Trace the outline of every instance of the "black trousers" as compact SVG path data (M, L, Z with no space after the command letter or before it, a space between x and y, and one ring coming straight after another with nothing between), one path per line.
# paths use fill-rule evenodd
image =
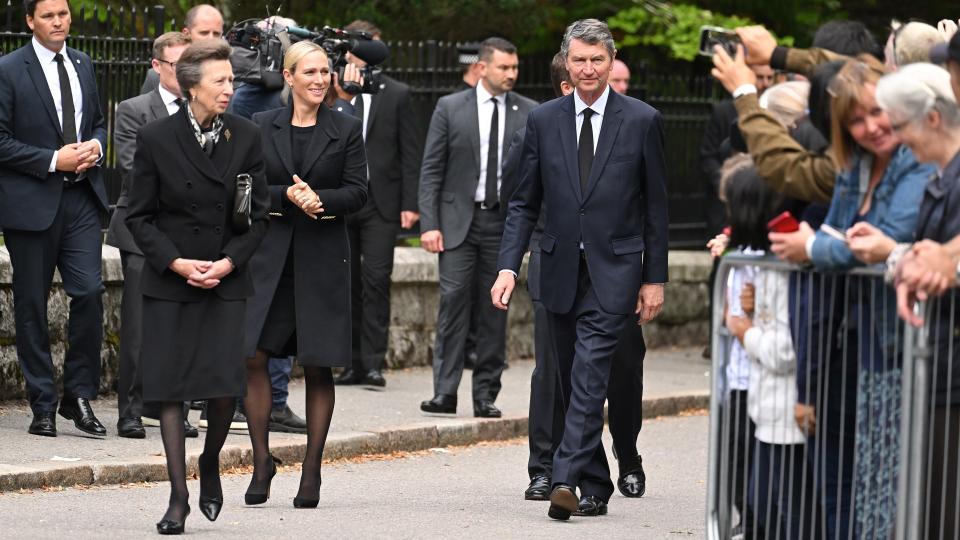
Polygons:
M440 302L433 365L435 394L457 395L464 367L464 349L469 327L472 291L475 287L475 279L479 279L480 285L487 288L492 286L498 271L496 267L504 220L498 210L483 210L477 207L466 238L457 248L447 250L439 254ZM472 400L495 400L501 388L500 379L505 359L506 312L497 309L489 302L484 302L478 327L477 358L473 373Z
M139 360L140 356L142 329L141 319L142 315L142 304L141 278L145 260L143 256L135 253L121 251L121 258L124 281L121 305L121 317L118 384L118 412L120 418L139 418L143 413L142 386L142 374Z
M534 316L535 366L531 379L528 428L529 455L528 462L528 474L531 479L538 475L551 476L554 455L562 437L564 421L564 402L562 398L555 341L550 331L549 313L539 301L533 300ZM618 462L620 474L627 474L639 465L636 443L642 426L643 362L646 350L641 328L628 318L612 361L610 382L607 395L609 428ZM531 252L528 267L528 280L536 279L540 270L540 253Z
M566 405L563 436L554 456L552 482L579 487L581 496L595 496L607 502L614 490L606 455L601 440L604 421L603 406L606 400L614 354L628 316L608 313L601 307L592 285L585 261L581 258L576 296L571 311L561 314L549 312L550 327L556 346L562 393Z
M65 293L70 298L67 334L68 347L63 368L64 394L76 398L96 399L100 375L103 311L102 303L101 238L100 208L87 180L76 185L63 190L57 215L51 226L43 231L3 230L12 265L16 338L17 351L31 407L34 412L55 412L58 401L56 375L50 351L50 337L47 312L47 301L55 269L59 269Z
M352 297L352 368L357 371L382 370L388 346L390 315L390 291L394 252L399 224L399 216L393 220L387 220L380 214L371 197L360 212L347 216L347 222L351 253Z

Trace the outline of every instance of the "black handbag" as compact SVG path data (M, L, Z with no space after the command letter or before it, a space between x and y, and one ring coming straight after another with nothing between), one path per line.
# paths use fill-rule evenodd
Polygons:
M248 174L244 173L237 175L236 186L232 216L232 223L234 231L239 234L247 233L251 225L252 183L252 177Z

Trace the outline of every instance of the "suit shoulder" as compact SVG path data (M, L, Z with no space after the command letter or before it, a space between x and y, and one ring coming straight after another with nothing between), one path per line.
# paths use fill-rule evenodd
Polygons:
M335 124L346 130L352 130L354 129L362 131L362 121L358 118L352 115L333 109L329 109Z
M117 109L118 115L121 111L125 111L128 109L133 110L148 109L150 106L150 102L152 97L152 93L148 93L132 97L124 100L119 103Z
M640 99L639 99L628 96L618 95L618 99L623 105L627 109L633 113L645 117L653 118L660 115L660 111Z
M256 112L252 115L251 120L254 124L261 128L270 124L283 112L287 110L286 106L279 108Z
M409 93L411 89L409 85L405 83L388 76L382 76L382 80L385 85L384 89L396 93Z
M438 108L442 103L445 108L451 105L451 104L463 99L467 98L469 93L477 91L473 88L468 88L440 97L437 103Z
M83 62L92 64L92 59L85 53L79 50L75 49L71 47L67 47L68 55L79 59Z
M539 106L539 102L515 92L512 92L513 97L520 103L525 105L527 108L532 109Z
M162 140L170 137L170 133L181 119L184 113L182 111L146 124L140 128L139 133L140 137L146 140L150 140L157 139Z

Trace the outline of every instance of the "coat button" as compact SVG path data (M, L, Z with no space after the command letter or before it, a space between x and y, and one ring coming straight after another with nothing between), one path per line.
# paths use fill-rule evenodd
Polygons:
M579 212L579 215L584 216L585 214L585 212L582 208Z
M193 234L198 235L200 232L200 228L198 227L194 227L193 230Z
M223 211L224 207L225 206L221 203L216 205L216 209L219 211Z
M197 211L198 209L198 205L195 203L194 203L190 205L190 209L193 211Z
M187 181L186 184L187 188L190 189L194 186L193 185L192 181Z
M221 234L222 232L222 228L219 226L218 226L214 228L214 232L217 234Z

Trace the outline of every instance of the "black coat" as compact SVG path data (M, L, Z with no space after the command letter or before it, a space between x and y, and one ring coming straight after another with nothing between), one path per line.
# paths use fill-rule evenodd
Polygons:
M225 300L240 300L252 296L254 289L247 263L264 236L268 225L268 195L261 152L260 133L253 124L243 118L227 114L223 115L224 129L212 157L208 159L197 142L186 112L182 112L148 124L139 130L133 175L137 180L130 186L127 224L146 259L141 282L144 296L179 302L198 302L213 294ZM185 279L168 268L176 258L217 260L228 255L238 267L212 289L205 290L188 285ZM246 233L235 234L229 219L233 205L237 174L248 173L253 177L252 224Z
M721 231L725 221L725 212L724 205L720 202L718 193L720 177L720 170L723 163L731 154L730 145L724 143L730 136L733 124L737 121L737 112L732 99L727 99L717 103L713 107L709 121L704 130L703 136L700 147L700 168L703 176L705 197L705 217L707 229L707 236L711 238Z
M941 360L934 363L932 393L936 396L937 404L947 404L948 393L950 404L960 404L960 369L955 360L960 343L960 319L954 311L960 308L960 293L956 288L948 290L942 298L933 301L933 312L930 318L930 334L935 348L934 357ZM928 239L945 244L960 234L960 153L947 166L940 177L933 178L927 184L918 215L916 240Z
M253 118L261 130L264 159L271 200L271 226L264 241L251 261L251 271L257 284L256 296L248 303L245 351L253 356L286 261L289 247L294 249L294 287L296 292L297 360L303 366L349 366L351 357L351 309L350 254L345 215L360 210L366 202L366 164L361 120L320 106L317 123L302 170L295 170L291 147L291 125L292 109L288 107L256 114ZM311 219L287 199L285 193L295 173L316 192L323 204L324 211L317 220Z

